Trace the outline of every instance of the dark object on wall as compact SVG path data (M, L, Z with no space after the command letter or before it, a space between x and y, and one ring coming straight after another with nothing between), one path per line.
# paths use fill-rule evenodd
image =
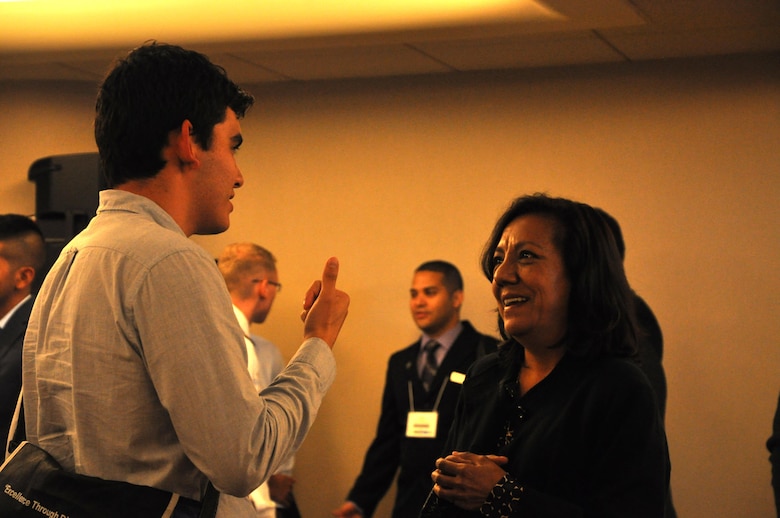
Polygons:
M105 180L100 169L100 162L98 153L82 153L54 156L38 159L32 164L28 172L28 179L36 183L36 217L48 217L69 212L94 216L98 203L98 191L106 188Z
M47 157L36 160L29 168L28 179L36 184L35 218L44 236L47 250L47 262L44 274L53 265L60 252L67 242L84 229L95 214L98 205L99 191L106 188L106 182L101 170L98 153L80 153ZM34 290L36 291L45 276L39 275Z

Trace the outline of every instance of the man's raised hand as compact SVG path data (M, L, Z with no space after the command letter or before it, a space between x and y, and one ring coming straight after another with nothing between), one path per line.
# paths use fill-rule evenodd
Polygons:
M327 260L323 273L322 279L314 282L305 295L301 317L304 322L304 339L315 337L322 338L332 349L337 338L348 312L349 297L345 292L335 289L339 270L338 258L332 257Z

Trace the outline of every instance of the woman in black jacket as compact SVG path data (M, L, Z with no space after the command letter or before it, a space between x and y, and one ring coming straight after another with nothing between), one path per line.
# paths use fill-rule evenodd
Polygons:
M444 457L437 460L432 476L434 486L421 517L604 517L662 518L670 471L665 434L650 384L635 362L637 332L630 291L615 242L603 219L588 205L542 195L518 197L498 221L482 255L482 265L498 305L499 326L506 341L497 352L472 365L464 384Z

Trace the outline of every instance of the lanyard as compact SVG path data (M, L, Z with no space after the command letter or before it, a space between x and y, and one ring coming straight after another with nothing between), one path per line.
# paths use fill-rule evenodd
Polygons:
M440 403L444 391L446 386L449 381L449 378L446 378L442 384L440 388L432 410L432 412L436 412ZM410 409L413 413L415 411L413 393L412 381L410 379L408 382L408 390Z

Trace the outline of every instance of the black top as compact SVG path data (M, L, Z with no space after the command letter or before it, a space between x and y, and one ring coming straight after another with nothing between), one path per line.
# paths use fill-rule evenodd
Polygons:
M550 374L522 396L517 395L517 378L524 350L512 341L495 353L475 363L465 381L446 449L509 456L508 479L503 481L502 495L520 495L517 500L504 507L504 516L540 517L659 518L664 517L664 502L668 488L670 469L665 435L652 389L639 368L632 360L612 358L588 360L566 355ZM420 515L442 517L481 516L479 512L464 512L433 496ZM498 448L508 422L514 425L513 439L506 447ZM500 499L495 488L483 510Z
M638 355L641 362L640 366L648 378L655 392L662 420L665 416L667 393L667 386L665 373L662 365L663 353L663 337L661 329L655 316L651 309L643 299L634 293L634 303L637 320L639 325L638 348Z

